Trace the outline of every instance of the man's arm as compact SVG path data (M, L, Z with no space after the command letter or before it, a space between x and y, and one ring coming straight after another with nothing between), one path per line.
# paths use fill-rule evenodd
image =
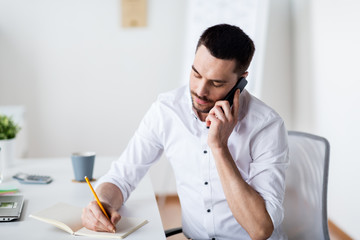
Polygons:
M99 199L104 207L108 214L111 221L108 220L101 210L96 201L91 201L86 208L83 209L82 216L82 222L85 227L91 230L100 231L115 232L115 224L119 221L121 217L118 212L123 203L123 196L119 188L115 185L111 183L103 183L98 186L96 190Z
M236 125L239 112L239 99L240 91L238 90L234 97L234 107L231 109L227 101L220 101L215 104L214 108L210 111L206 121L207 125L210 126L208 142L214 157L217 169L228 204L236 220L248 233L252 239L266 239L270 237L274 229L272 221L266 209L264 199L249 185L244 181L231 155L227 145L228 139Z
M266 209L264 199L249 185L242 178L236 166L228 149L212 149L216 164L217 169L228 204L236 220L248 233L253 240L258 239L266 239L270 237L274 229L272 221Z

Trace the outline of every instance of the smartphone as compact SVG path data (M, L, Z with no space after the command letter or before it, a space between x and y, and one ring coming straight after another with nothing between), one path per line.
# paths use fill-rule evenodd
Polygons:
M247 80L243 77L241 77L236 84L229 92L225 97L223 100L227 100L229 102L230 106L231 107L233 103L234 95L237 89L240 89L240 93L241 93L247 84Z
M13 178L18 180L20 183L29 184L47 184L51 182L52 180L53 179L49 176L45 176L30 174L22 173L18 173L14 175Z

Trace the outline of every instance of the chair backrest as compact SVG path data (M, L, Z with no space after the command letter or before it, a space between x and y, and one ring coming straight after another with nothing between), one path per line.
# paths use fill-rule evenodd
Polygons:
M327 190L330 146L328 141L325 138L302 132L289 131L288 135L290 164L286 174L286 187L284 203L284 220L282 226L287 235L290 240L310 240L317 239L315 240L330 239L329 235L327 219Z

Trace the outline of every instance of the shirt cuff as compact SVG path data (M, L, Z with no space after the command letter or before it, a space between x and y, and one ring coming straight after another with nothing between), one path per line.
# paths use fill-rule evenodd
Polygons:
M120 190L123 196L123 203L125 203L129 196L129 194L125 187L120 184L120 182L110 176L106 175L104 175L98 180L95 186L96 187L103 183L111 183L118 187Z

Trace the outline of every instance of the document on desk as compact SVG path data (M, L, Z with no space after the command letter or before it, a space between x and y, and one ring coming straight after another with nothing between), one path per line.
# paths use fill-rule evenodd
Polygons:
M82 226L81 216L82 212L82 208L81 208L64 203L59 203L51 207L43 210L37 213L31 214L30 217L53 225L71 234L75 235L92 237L101 238L109 238L122 239L126 237L143 226L149 221L135 218L122 217L120 221L116 224L116 233L104 232L98 232L87 229Z

